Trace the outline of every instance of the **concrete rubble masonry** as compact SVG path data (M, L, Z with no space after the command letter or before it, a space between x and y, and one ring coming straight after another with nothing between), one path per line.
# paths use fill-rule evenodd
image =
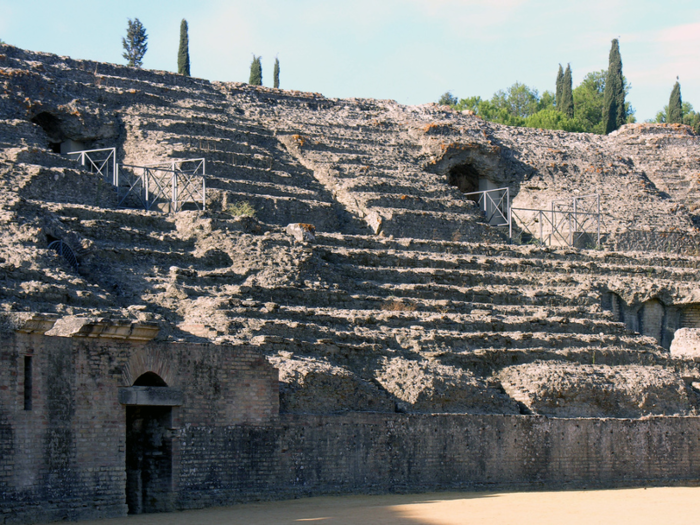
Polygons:
M213 81L33 52L0 43L0 493L1 523L103 517L303 494L545 484L555 486L696 481L700 376L694 331L700 329L698 169L700 138L685 126L632 124L606 136L503 126L435 104L406 106L387 100L332 99L316 94Z

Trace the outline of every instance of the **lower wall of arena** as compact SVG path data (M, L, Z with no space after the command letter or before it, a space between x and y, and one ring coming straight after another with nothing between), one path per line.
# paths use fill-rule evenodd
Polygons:
M1 339L0 357L0 524L113 517L133 512L151 512L216 506L246 501L332 493L377 493L469 489L604 487L694 482L700 478L700 417L661 417L642 419L554 419L536 416L358 413L338 415L279 415L276 372L254 347L224 347L188 344L150 344L138 346L106 340L80 340L19 334ZM133 383L153 374L166 380L166 395L152 398L158 407L138 402L135 392ZM27 379L31 378L31 408L27 409ZM27 362L34 368L27 376Z

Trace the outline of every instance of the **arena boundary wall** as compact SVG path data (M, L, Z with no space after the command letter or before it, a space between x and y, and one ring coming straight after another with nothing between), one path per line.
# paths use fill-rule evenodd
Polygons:
M605 487L679 483L694 484L700 477L700 417L656 417L641 419L560 419L535 416L444 414L351 413L336 415L278 414L277 372L255 347L229 347L204 344L147 344L16 334L0 342L0 524L115 517L134 511L148 512L198 508L248 501L334 493L377 493L469 489ZM139 418L162 425L148 435L158 447L140 457L138 466L129 464L136 437L145 428L134 424ZM157 387L132 385L152 373L167 382L168 396L145 398L149 406L133 400ZM144 486L132 472L148 468L162 477L160 485ZM26 357L32 362L32 408L25 409ZM149 410L157 416L143 419Z

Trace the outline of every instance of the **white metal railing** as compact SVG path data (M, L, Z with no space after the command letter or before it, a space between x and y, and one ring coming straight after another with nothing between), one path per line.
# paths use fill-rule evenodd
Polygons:
M474 196L479 195L477 203L480 207L486 216L488 223L493 226L510 226L509 214L510 204L510 196L508 187L465 193L464 196Z
M206 162L204 158L175 160L147 165L138 165L116 164L116 147L68 152L67 156L76 158L78 162L92 173L97 173L107 182L116 186L119 206L124 207L132 203L149 211L159 204L167 203L170 211L180 211L184 203L191 202L200 210L206 209Z
M116 186L117 175L116 148L103 148L101 149L96 149L76 151L70 152L65 155L70 156L75 156L82 166L86 168L92 173L96 173L102 176L105 181Z
M508 227L509 240L520 244L530 242L551 246L588 247L600 246L601 228L600 196L596 194L578 196L568 199L551 200L550 209L511 208L509 187L495 189L465 193L468 198L478 196L476 201L491 226Z
M585 248L600 246L600 233L601 214L569 210L544 210L521 208L510 208L509 238L519 243L532 242L549 246L564 246ZM513 222L517 223L519 231L513 236Z
M119 206L127 206L130 201L136 200L138 204L148 211L160 204L167 204L170 211L180 211L184 203L191 202L200 210L206 209L206 162L204 158L185 159L147 165L134 165L120 164L117 173L117 183Z

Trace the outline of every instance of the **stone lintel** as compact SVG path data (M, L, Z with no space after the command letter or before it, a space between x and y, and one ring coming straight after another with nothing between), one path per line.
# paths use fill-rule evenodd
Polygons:
M72 337L104 338L146 342L155 338L160 330L156 323L135 323L129 320L101 320L87 323L81 326L79 330L71 334Z
M181 406L183 403L184 396L182 391L174 388L166 387L140 386L133 386L119 389L118 396L119 403L123 405L136 406Z
M39 313L35 313L29 318L23 321L20 327L15 329L16 332L42 334L52 329L58 318L57 314Z

